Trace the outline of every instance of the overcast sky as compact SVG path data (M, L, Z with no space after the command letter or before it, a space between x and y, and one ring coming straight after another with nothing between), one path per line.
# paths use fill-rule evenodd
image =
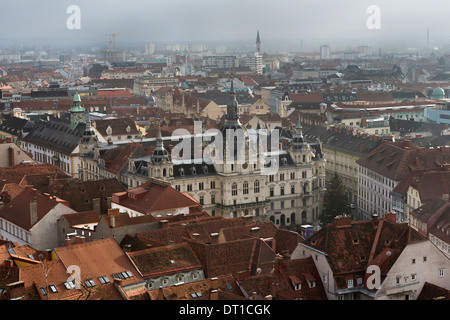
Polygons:
M116 43L131 41L156 42L181 41L222 41L239 40L254 43L256 36L256 30L260 30L262 44L275 41L314 42L335 42L355 40L364 44L383 40L394 41L416 41L426 43L428 26L430 30L430 38L432 42L447 41L447 35L450 29L450 1L444 0L261 0L85 0L16 0L3 3L0 24L1 29L0 44L9 42L24 43L33 39L35 43L67 42L76 45L80 43L96 46L107 46L105 33L133 33L116 37ZM68 5L79 5L81 12L81 30L69 30L66 26L66 21L69 16L66 12ZM377 5L380 9L381 30L371 30L367 28L366 22L370 15L366 9L371 5Z

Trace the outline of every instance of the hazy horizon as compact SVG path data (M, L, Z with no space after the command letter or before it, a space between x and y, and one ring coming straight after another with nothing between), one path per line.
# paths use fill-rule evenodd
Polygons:
M429 28L430 45L449 45L447 31L450 26L450 22L446 16L450 3L443 3L439 0L420 1L416 0L377 0L324 0L320 1L304 0L282 0L278 1L260 0L173 0L159 1L137 0L100 0L52 1L19 0L4 5L4 14L0 22L3 33L0 39L1 45L62 45L107 47L109 38L104 34L117 33L116 46L143 43L194 42L198 43L209 42L219 43L240 42L254 46L257 29L261 33L262 50L273 44L291 44L298 49L327 44L342 46L351 43L358 43L362 45L384 44L388 43L418 46L427 45L427 28ZM76 5L80 7L81 30L69 30L65 24L70 15L66 11L70 5ZM377 5L380 9L380 29L370 30L366 23L371 14L366 12L370 5Z

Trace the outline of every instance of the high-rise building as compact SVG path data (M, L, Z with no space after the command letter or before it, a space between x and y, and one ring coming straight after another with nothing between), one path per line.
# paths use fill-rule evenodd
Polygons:
M255 52L253 55L249 55L244 58L243 61L244 66L246 66L248 67L256 73L258 74L262 74L262 56L259 52Z
M204 56L202 59L202 63L203 67L207 67L226 68L231 68L238 67L239 63L238 57L234 56Z
M154 53L155 51L155 44L151 43L147 43L146 45L145 43L145 53L146 55L150 55Z
M331 47L328 45L324 45L320 47L320 59L330 59L331 57Z

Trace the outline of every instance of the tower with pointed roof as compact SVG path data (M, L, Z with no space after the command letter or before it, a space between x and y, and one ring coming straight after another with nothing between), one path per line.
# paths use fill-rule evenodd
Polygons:
M296 133L292 140L291 146L292 150L292 156L295 162L298 164L311 162L314 155L311 147L303 135L301 121L299 113L297 119L296 129Z
M260 39L259 30L257 31L256 46L257 52L260 53L260 47L261 43Z
M152 160L153 164L157 165L161 164L165 161L168 161L169 152L165 149L161 133L160 125L159 124L158 131L158 135L156 139L156 148L153 152L152 156Z
M81 100L80 96L77 91L74 96L73 99L73 104L70 110L71 116L70 115L71 125L71 129L75 129L79 123L85 123L85 111L84 107L81 106Z

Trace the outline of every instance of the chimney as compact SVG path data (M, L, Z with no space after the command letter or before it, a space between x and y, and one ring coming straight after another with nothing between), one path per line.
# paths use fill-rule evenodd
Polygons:
M30 201L30 222L32 226L37 223L38 220L37 201L38 200L34 199Z
M211 292L210 293L209 300L218 300L218 291L217 289L213 289L209 291Z
M100 215L101 214L100 207L100 198L94 198L93 200L92 198L93 206L93 210L98 211L96 212Z
M378 215L375 211L372 215L372 221L375 226L379 225L378 224Z
M65 246L70 246L71 244L71 239L68 237L67 236L65 240L64 243L65 241Z
M336 216L334 221L335 223L336 228L342 228L351 227L351 221L352 221L351 217L344 214L345 215L340 216Z
M243 216L244 222L245 225L252 224L254 223L253 218L253 216L249 214L250 215L247 215Z
M251 299L253 300L257 300L257 294L258 293L254 292L253 291Z
M158 221L159 223L159 227L160 229L167 228L168 226L168 220L160 220Z
M396 223L397 222L396 217L396 213L394 212L390 212L392 213L386 213L384 216L384 220L392 223Z
M110 226L111 228L115 228L116 226L115 219L115 215L111 215L109 216L110 222Z
M14 166L14 149L11 147L9 147L8 150L8 156L9 162L9 166L12 167Z
M122 285L123 279L117 278L115 276L113 280L115 284L116 284L120 287L122 287Z
M272 295L268 295L263 298L266 300L272 300Z
M13 266L13 260L9 259L5 259L7 260L4 260L4 265L6 269L11 269Z
M127 244L123 245L123 251L126 252L131 252L131 244Z
M174 285L175 287L175 294L178 300L179 299L183 299L185 296L186 291L186 287L184 282L181 282Z
M113 209L108 209L107 212L108 216L116 216L120 215L120 210L117 208Z
M23 281L19 281L17 282L11 283L6 285L7 294L10 300L14 300L18 298L19 298L25 294L25 285L24 287L25 282Z
M111 207L111 203L112 197L110 196L108 197L107 198L107 209L110 209Z
M85 243L85 237L83 236L76 236L75 239L75 244L80 244Z
M215 277L211 278L210 290L211 289L213 290L218 289L218 278L216 277Z

